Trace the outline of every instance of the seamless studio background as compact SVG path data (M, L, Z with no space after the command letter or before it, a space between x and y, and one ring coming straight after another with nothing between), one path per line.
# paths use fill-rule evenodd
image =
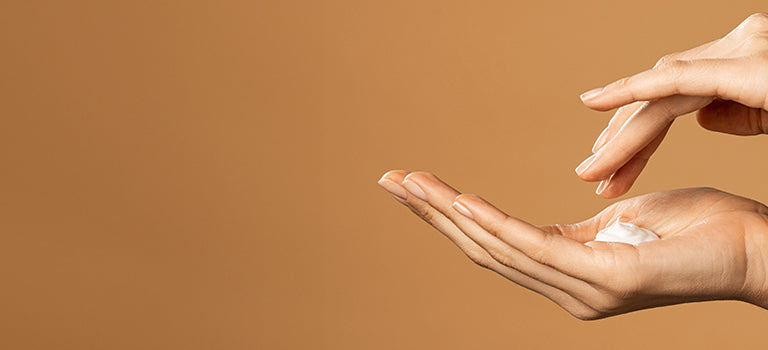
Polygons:
M753 12L764 11L755 1L371 1L6 1L0 5L0 347L7 349L366 349L566 348L760 348L768 345L764 332L768 311L737 302L714 302L653 309L593 322L578 321L542 297L474 265L443 236L419 220L375 184L388 169L429 170L463 191L482 195L509 213L537 224L581 221L613 202L593 195L596 184L582 183L573 173L612 114L589 111L578 100L579 93L652 66L659 57L719 38ZM735 137L703 131L690 116L680 118L628 196L674 188L710 186L767 203L766 137Z

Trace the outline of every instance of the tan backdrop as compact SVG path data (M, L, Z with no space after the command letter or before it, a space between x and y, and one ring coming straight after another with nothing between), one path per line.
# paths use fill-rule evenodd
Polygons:
M388 196L375 182L384 171L396 168L431 171L463 191L481 194L510 213L538 224L583 220L611 203L592 194L596 184L583 183L572 173L612 114L588 111L577 98L581 92L651 66L660 56L720 37L758 8L756 0L710 1L464 1L81 1L10 1L0 4L0 343L4 349L390 349L551 348L766 348L768 311L733 301L666 307L593 322L579 322L547 300L471 263L455 246ZM689 117L681 118L628 196L666 189L705 185L768 202L766 137L741 138L705 132Z

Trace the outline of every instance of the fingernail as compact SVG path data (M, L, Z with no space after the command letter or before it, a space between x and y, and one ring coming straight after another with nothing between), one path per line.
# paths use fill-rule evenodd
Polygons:
M424 201L428 201L424 192L417 184L412 181L406 179L402 184L405 189L409 192L414 195L418 198Z
M601 181L596 190L596 194L599 195L607 188L610 182L610 177L609 179L603 180Z
M602 147L606 140L608 135L608 131L609 127L606 127L600 134L592 148L592 153L595 153Z
M597 88L587 91L580 95L580 97L582 101L594 98L602 93L604 89L603 87L599 87L601 88Z
M459 202L458 201L454 201L452 205L455 210L456 210L463 215L471 219L474 219L472 214L468 209L468 208Z
M575 172L579 175L580 175L589 168L594 161L597 154L593 154L576 167Z
M406 191L403 187L391 180L385 178L381 178L377 183L390 193L397 199L402 200L406 200Z

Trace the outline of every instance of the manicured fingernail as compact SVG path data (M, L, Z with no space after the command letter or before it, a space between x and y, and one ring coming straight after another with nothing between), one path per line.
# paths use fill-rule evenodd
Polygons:
M607 188L610 182L610 178L601 181L596 190L596 194L599 195Z
M596 154L593 154L576 167L575 172L579 175L580 175L589 168L594 161L596 157Z
M452 205L455 210L456 210L463 215L473 220L473 216L466 206L465 206L458 201L454 201Z
M580 95L580 97L582 101L590 99L596 97L602 93L604 89L603 87L599 87L601 88L597 88L587 91Z
M407 179L402 183L402 184L408 192L414 195L418 198L424 201L428 201L427 200L426 196L423 190L414 182Z
M600 134L592 148L592 153L596 153L604 144L606 141L608 135L608 131L609 127L606 127Z
M406 200L406 191L403 187L391 180L385 178L381 178L377 183L390 193L397 199L402 200Z

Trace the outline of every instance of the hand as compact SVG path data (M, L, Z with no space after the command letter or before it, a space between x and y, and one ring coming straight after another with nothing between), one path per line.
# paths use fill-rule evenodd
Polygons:
M379 183L416 214L443 233L476 263L550 299L579 319L596 319L641 309L687 302L722 299L741 300L768 308L768 208L757 202L709 188L676 190L648 194L615 203L592 218L580 223L568 225L535 226L507 215L477 196L460 193L429 173L396 170L386 173ZM619 219L647 228L657 233L662 239L635 245L592 241L598 231Z
M575 169L579 176L586 181L602 181L595 192L606 198L618 197L628 191L663 138L676 117L696 111L699 124L706 129L738 135L752 135L768 133L768 30L768 14L756 14L751 16L724 37L690 50L665 56L651 69L585 93L580 97L588 107L602 111L620 107L593 146L593 154Z

